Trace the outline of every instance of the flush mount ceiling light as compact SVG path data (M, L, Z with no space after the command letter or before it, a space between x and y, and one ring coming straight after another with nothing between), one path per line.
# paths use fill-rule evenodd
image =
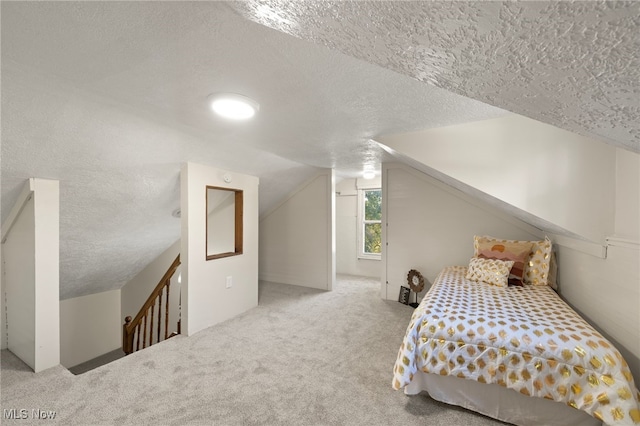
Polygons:
M365 170L363 173L363 178L366 179L371 179L375 178L376 174L375 171L371 170Z
M242 95L231 93L217 93L209 96L208 100L211 108L215 113L225 118L236 120L241 120L248 119L254 116L259 109L259 104L254 100Z

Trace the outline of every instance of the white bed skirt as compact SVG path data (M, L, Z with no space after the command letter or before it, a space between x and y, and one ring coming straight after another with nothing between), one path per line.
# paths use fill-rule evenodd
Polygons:
M527 396L495 384L484 384L470 380L453 377L417 372L410 384L405 387L405 394L414 395L426 390L433 399L446 403L463 407L499 420L521 426L603 426L601 422L584 412L570 407L564 404L541 398Z

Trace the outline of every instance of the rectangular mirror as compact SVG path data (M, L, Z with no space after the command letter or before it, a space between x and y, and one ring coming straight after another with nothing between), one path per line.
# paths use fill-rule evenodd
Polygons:
M210 186L206 186L206 204L207 208L206 223L206 259L210 260L242 254L243 248L243 191L239 190Z

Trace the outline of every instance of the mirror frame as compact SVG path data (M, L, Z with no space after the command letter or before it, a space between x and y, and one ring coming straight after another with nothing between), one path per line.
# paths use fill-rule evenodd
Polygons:
M205 192L206 196L205 209L205 219L206 223L205 232L205 256L207 261L222 258L239 255L243 254L243 190L223 187L211 186L207 185ZM234 251L221 253L208 254L209 218L208 206L209 196L209 189L227 191L235 193L235 206L234 223L235 232Z

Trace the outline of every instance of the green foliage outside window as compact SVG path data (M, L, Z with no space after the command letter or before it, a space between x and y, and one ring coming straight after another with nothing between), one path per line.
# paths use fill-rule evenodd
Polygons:
M381 223L376 223L374 224L365 224L365 253L374 253L378 254L381 253Z
M364 227L364 252L379 254L381 253L381 204L382 198L381 190L365 190L364 213L364 218L365 222Z

